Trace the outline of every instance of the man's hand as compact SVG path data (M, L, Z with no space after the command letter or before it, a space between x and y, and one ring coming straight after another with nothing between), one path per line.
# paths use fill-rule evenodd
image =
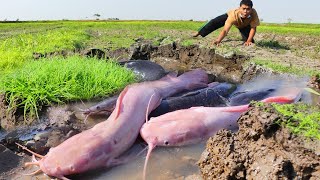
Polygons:
M221 42L228 33L232 25L231 23L226 23L224 26L223 30L221 31L218 37L215 41L213 41L210 47L212 48L214 45L219 46Z
M213 45L219 46L221 42L222 41L216 40L215 40L211 43L210 47L213 48L215 46Z
M252 42L248 42L248 41L244 43L244 46L249 46L253 44Z
M244 44L244 46L249 46L253 44L253 42L252 44L253 38L256 32L256 27L252 27L250 30L248 39L246 41Z

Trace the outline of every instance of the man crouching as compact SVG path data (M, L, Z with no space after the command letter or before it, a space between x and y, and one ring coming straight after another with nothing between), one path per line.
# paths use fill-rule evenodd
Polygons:
M243 41L245 46L249 46L255 42L253 38L256 32L256 28L260 25L260 23L257 12L253 7L253 4L251 0L242 0L240 3L240 7L236 9L231 10L226 13L211 20L201 27L193 36L196 37L200 35L204 37L219 28L223 27L223 29L220 33L217 39L213 41L211 45L219 45L224 38L228 33L233 24L239 29L242 36Z

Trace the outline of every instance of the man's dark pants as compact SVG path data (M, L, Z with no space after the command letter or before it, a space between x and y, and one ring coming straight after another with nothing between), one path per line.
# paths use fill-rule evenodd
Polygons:
M228 16L227 14L223 14L211 20L202 26L198 31L201 36L204 37L206 36L217 29L218 29L224 26L225 24L226 19L227 21ZM240 29L239 30L241 34L243 42L244 41L246 41L248 39L251 27L250 25L249 25L245 27ZM251 41L254 43L254 40Z

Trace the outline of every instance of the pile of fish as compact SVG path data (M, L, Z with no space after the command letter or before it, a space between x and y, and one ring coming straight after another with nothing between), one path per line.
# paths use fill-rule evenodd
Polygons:
M65 180L68 175L81 173L98 168L110 167L127 162L130 158L123 155L134 143L140 133L141 137L145 140L149 147L144 169L144 176L145 176L148 159L154 146L179 146L197 143L206 139L213 135L219 130L223 128L232 129L237 129L238 125L237 120L243 112L249 109L248 103L252 100L267 102L286 103L291 103L295 101L301 93L299 89L294 89L285 96L270 96L275 89L265 89L257 91L240 92L235 92L235 85L227 83L218 83L216 82L208 84L208 76L206 72L200 69L196 69L178 76L172 72L158 80L138 83L129 85L118 95L100 103L84 111L87 116L102 113L111 113L107 120L100 123L91 128L68 139L58 146L53 148L44 156L32 152L24 148L40 159L33 158L33 162L26 163L26 165L38 165L40 169L33 174L41 171L50 176Z

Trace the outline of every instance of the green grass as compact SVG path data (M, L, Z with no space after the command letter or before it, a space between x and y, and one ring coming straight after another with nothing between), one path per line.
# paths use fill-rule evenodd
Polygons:
M0 71L9 71L15 68L19 68L27 61L31 61L33 57L33 53L40 53L42 54L54 52L58 52L64 50L72 50L83 47L84 42L89 38L86 34L80 31L72 30L58 30L54 31L48 31L44 33L38 33L32 34L30 33L26 34L22 34L12 37L0 41Z
M66 59L57 57L49 60L45 59L37 61L27 64L13 73L9 73L1 77L0 82L0 88L5 92L7 101L8 101L11 108L19 108L23 107L25 117L33 117L37 116L38 108L46 105L50 105L53 103L59 103L83 99L89 99L97 97L106 96L119 90L129 83L132 83L135 79L133 73L120 66L113 62L107 62L90 58L83 58L74 56Z
M89 43L94 46L99 46L99 48L108 49L115 49L124 47L126 48L133 44L137 38L141 39L153 41L155 45L160 45L159 39L167 39L171 37L173 41L180 37L172 37L172 32L180 32L187 31L196 30L198 25L202 23L197 23L185 21L108 21L104 22L87 22L79 23L80 27L84 29L92 36L92 41ZM73 26L72 22L70 25Z
M83 42L88 40L88 44L97 48L112 49L116 49L122 47L128 47L133 43L136 38L141 38L156 41L160 37L165 38L172 35L172 32L176 32L178 36L179 36L179 32L190 32L195 31L206 22L188 21L54 21L48 22L4 23L1 24L0 31L0 40L2 39L13 38L18 35L29 34L42 34L48 36L43 38L49 46L55 42L57 43L55 47L60 47L59 43L64 42L63 39L55 41L46 40L51 33L65 31L66 34L58 35L51 34L55 38L64 37L65 41L74 40L78 42ZM301 34L306 35L320 35L320 25L304 24L296 24L292 23L288 24L270 24L262 23L259 27L257 31L272 34L292 34L297 35ZM277 42L271 41L262 41L260 45L265 47L284 48L288 47ZM189 45L194 42L191 37L184 37L181 35L184 40L183 42ZM66 37L67 34L72 34L72 32L77 32L81 34L73 37ZM85 35L89 36L89 39L75 38L84 36ZM219 30L212 33L215 37L219 32ZM239 31L235 28L232 28L232 32ZM173 37L174 40L180 37L177 37ZM33 37L32 39L37 39L37 37ZM48 51L45 49L41 51ZM160 44L156 42L155 44Z
M302 135L306 137L313 138L320 140L320 109L317 107L312 107L308 105L304 104L291 104L285 105L273 104L277 111L286 117L287 120L283 123L287 127L294 133Z
M262 40L260 41L259 41L256 43L258 47L259 46L268 48L277 49L283 49L287 50L291 49L286 45L283 45L278 42L279 41L271 40Z
M194 44L194 40L190 39L192 40L185 40L181 42L182 47L183 46L187 46L185 47L190 46Z
M320 25L318 24L297 24L293 23L287 24L269 24L263 23L258 27L258 31L261 32L263 32L279 34L284 34L303 35L320 35Z

